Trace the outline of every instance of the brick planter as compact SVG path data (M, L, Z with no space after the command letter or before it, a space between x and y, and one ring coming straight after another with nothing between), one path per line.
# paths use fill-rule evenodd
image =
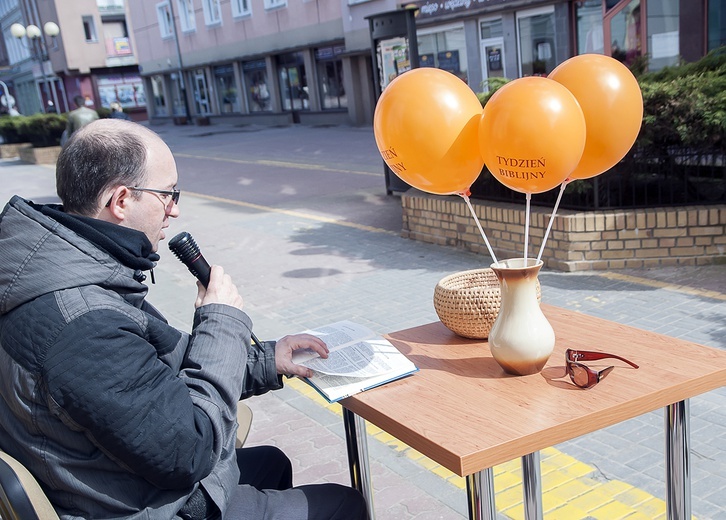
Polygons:
M10 143L8 144L0 144L0 158L4 159L15 158L19 157L19 147L29 145L29 143Z
M704 265L726 262L726 205L697 206L589 211L558 210L542 258L548 268L564 271L577 271L683 265ZM434 196L412 189L402 195L403 218L402 235L415 240L456 247L487 255L488 251L468 208L459 196ZM476 200L471 203L498 259L522 256L524 246L525 206ZM532 207L530 217L529 256L536 258L553 208Z
M39 148L36 148L29 144L26 144L19 147L19 156L22 161L34 164L56 164L58 156L61 150L61 146L55 146Z

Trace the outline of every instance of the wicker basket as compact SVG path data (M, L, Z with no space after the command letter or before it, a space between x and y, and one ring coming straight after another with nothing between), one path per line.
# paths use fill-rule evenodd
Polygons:
M455 333L466 338L481 339L486 339L498 315L501 299L499 282L493 270L488 268L458 272L447 276L439 281L434 292L433 303L440 320L448 328ZM537 281L537 298L541 300L540 285Z

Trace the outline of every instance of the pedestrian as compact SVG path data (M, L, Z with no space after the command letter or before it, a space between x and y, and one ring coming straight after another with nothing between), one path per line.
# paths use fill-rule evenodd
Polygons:
M110 106L111 111L110 118L117 119L131 120L130 116L124 112L122 106L117 102L113 102Z
M73 134L57 160L56 188L63 205L40 205L14 195L0 217L0 448L25 465L37 479L62 520L89 518L157 519L309 519L364 520L367 516L363 496L352 488L332 483L292 487L291 462L279 449L265 446L235 449L237 400L283 387L282 375L310 376L310 370L291 362L292 351L306 347L327 358L327 350L321 340L306 334L286 336L275 342L250 343L252 324L236 286L221 266L212 266L208 288L198 283L192 332L177 331L145 298L149 288L143 283L159 259L158 248L172 219L180 216L178 176L172 152L157 134L137 123L107 118L90 123Z
M67 117L66 133L65 140L69 139L74 132L99 118L98 114L93 108L88 108L85 104L85 97L78 95L74 99L77 108L69 113Z

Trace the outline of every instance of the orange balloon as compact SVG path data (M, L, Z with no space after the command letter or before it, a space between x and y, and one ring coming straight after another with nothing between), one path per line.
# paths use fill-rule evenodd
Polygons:
M495 178L513 190L524 193L541 193L560 185L570 174L580 161L585 143L585 120L578 103L570 92L558 83L543 77L525 77L508 82L492 96L484 107L480 125L480 149L486 165Z
M580 162L570 176L571 179L584 179L596 176L610 169L622 159L632 147L640 131L643 115L643 103L641 90L636 79L627 67L617 60L600 54L585 54L568 59L553 70L547 77L563 85L571 91L580 104L586 121L587 134L585 148Z
M374 116L374 134L378 148L385 162L402 180L423 191L443 195L466 192L482 171L483 163L478 146L478 130L482 107L477 97L467 84L451 73L436 68L417 68L404 73L396 78L386 87L378 101Z

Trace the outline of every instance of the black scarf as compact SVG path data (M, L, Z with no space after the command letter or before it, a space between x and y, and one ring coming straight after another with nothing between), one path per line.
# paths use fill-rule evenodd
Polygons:
M30 203L33 207L76 233L111 255L124 265L135 270L145 271L153 269L160 256L152 250L152 245L143 232L94 218L65 213L61 205L37 205Z

